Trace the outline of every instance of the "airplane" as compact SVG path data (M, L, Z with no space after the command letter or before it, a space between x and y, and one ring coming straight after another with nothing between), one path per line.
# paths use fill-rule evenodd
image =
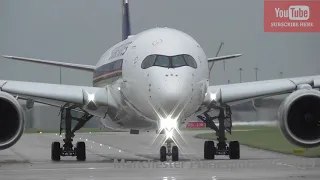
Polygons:
M9 148L18 142L23 133L25 121L24 111L17 100L26 100L27 110L32 108L36 102L61 108L61 129L65 129L65 135L62 146L59 142L51 142L51 160L60 161L62 156L75 156L78 161L86 161L86 148L85 143L81 141L73 144L74 133L93 117L98 117L105 126L114 129L130 129L131 134L136 134L144 130L158 130L167 136L166 145L162 145L160 149L160 161L166 161L171 155L172 161L179 161L179 149L176 145L170 146L173 141L172 132L179 130L179 126L190 116L195 115L209 127L216 132L218 144L213 141L204 141L204 159L215 159L215 155L227 155L231 159L240 159L240 146L238 141L231 141L227 143L226 132L231 133L232 124L230 107L235 104L246 102L259 98L283 94L289 94L281 105L278 113L280 128L286 138L292 143L299 146L309 148L319 146L320 140L319 118L320 96L320 76L310 76L220 85L209 85L209 74L213 63L234 58L241 56L241 54L235 54L208 58L199 44L189 35L179 30L163 27L149 29L134 35L131 32L128 0L123 0L122 41L118 43L105 52L95 66L4 55L3 57L13 60L30 62L93 72L93 86L81 86L4 80L0 80L0 112L1 116L0 137L0 150ZM72 111L82 112L83 116L79 119L71 115ZM207 113L213 109L219 112L218 117L212 117ZM72 130L71 125L72 119L78 122ZM213 122L214 118L219 120L218 126Z

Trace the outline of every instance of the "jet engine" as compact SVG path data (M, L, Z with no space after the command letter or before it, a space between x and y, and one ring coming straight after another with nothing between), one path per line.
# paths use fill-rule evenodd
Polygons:
M23 133L24 129L24 113L21 106L17 100L11 95L7 93L3 92L0 91L0 150L6 149L12 146L19 140Z
M284 100L279 108L278 114L280 123L280 128L283 134L292 144L305 148L309 148L316 147L320 145L320 93L318 90L310 89L301 89L292 93Z

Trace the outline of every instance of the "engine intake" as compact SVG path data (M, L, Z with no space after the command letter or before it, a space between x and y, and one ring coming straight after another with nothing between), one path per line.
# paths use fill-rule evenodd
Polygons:
M284 100L279 109L279 113L280 127L282 132L287 139L292 143L300 147L309 148L316 147L320 145L320 92L316 90L301 89L296 91L291 94Z
M7 93L3 92L0 91L0 150L6 149L14 145L21 137L23 133L24 127L24 113L18 101L11 95Z

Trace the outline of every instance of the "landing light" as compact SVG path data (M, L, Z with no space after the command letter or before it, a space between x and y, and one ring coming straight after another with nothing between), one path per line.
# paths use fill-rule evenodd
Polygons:
M216 94L214 93L215 94L210 94L210 97L211 101L214 100L216 100Z
M89 102L93 102L95 98L95 95L93 94L89 94L88 92L88 100Z
M170 117L163 119L160 120L160 125L161 129L166 129L164 130L171 131L172 129L176 129L177 127L177 119L178 118L174 119Z
M163 130L164 130L165 134L167 139L173 137L173 132L176 128L177 130L177 119L179 118L171 118L171 116L170 116L166 118L161 118L160 121L160 129Z
M173 130L172 129L170 130L165 130L166 137L168 138L172 138L173 134Z

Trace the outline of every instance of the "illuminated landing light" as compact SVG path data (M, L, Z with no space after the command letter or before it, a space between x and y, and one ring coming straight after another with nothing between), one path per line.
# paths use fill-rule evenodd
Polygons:
M163 129L165 131L166 139L172 139L174 134L173 135L174 130L177 130L178 126L178 124L177 119L179 118L172 118L170 114L167 118L161 118L160 116L160 133Z
M218 94L213 93L215 94L210 94L210 98L211 102L213 99L215 102L217 95Z
M165 118L161 118L160 123L161 130L162 129L166 129L167 131L171 131L173 129L177 129L177 118L174 119L169 116L170 117L163 119Z
M85 97L86 102L85 104L86 108L90 109L91 110L97 110L98 108L98 106L95 101L95 94L93 93L86 92Z
M169 132L169 130L165 130L166 138L172 138L173 136L173 132L172 128Z
M95 95L93 94L89 94L88 92L88 100L89 102L93 102L95 98Z

